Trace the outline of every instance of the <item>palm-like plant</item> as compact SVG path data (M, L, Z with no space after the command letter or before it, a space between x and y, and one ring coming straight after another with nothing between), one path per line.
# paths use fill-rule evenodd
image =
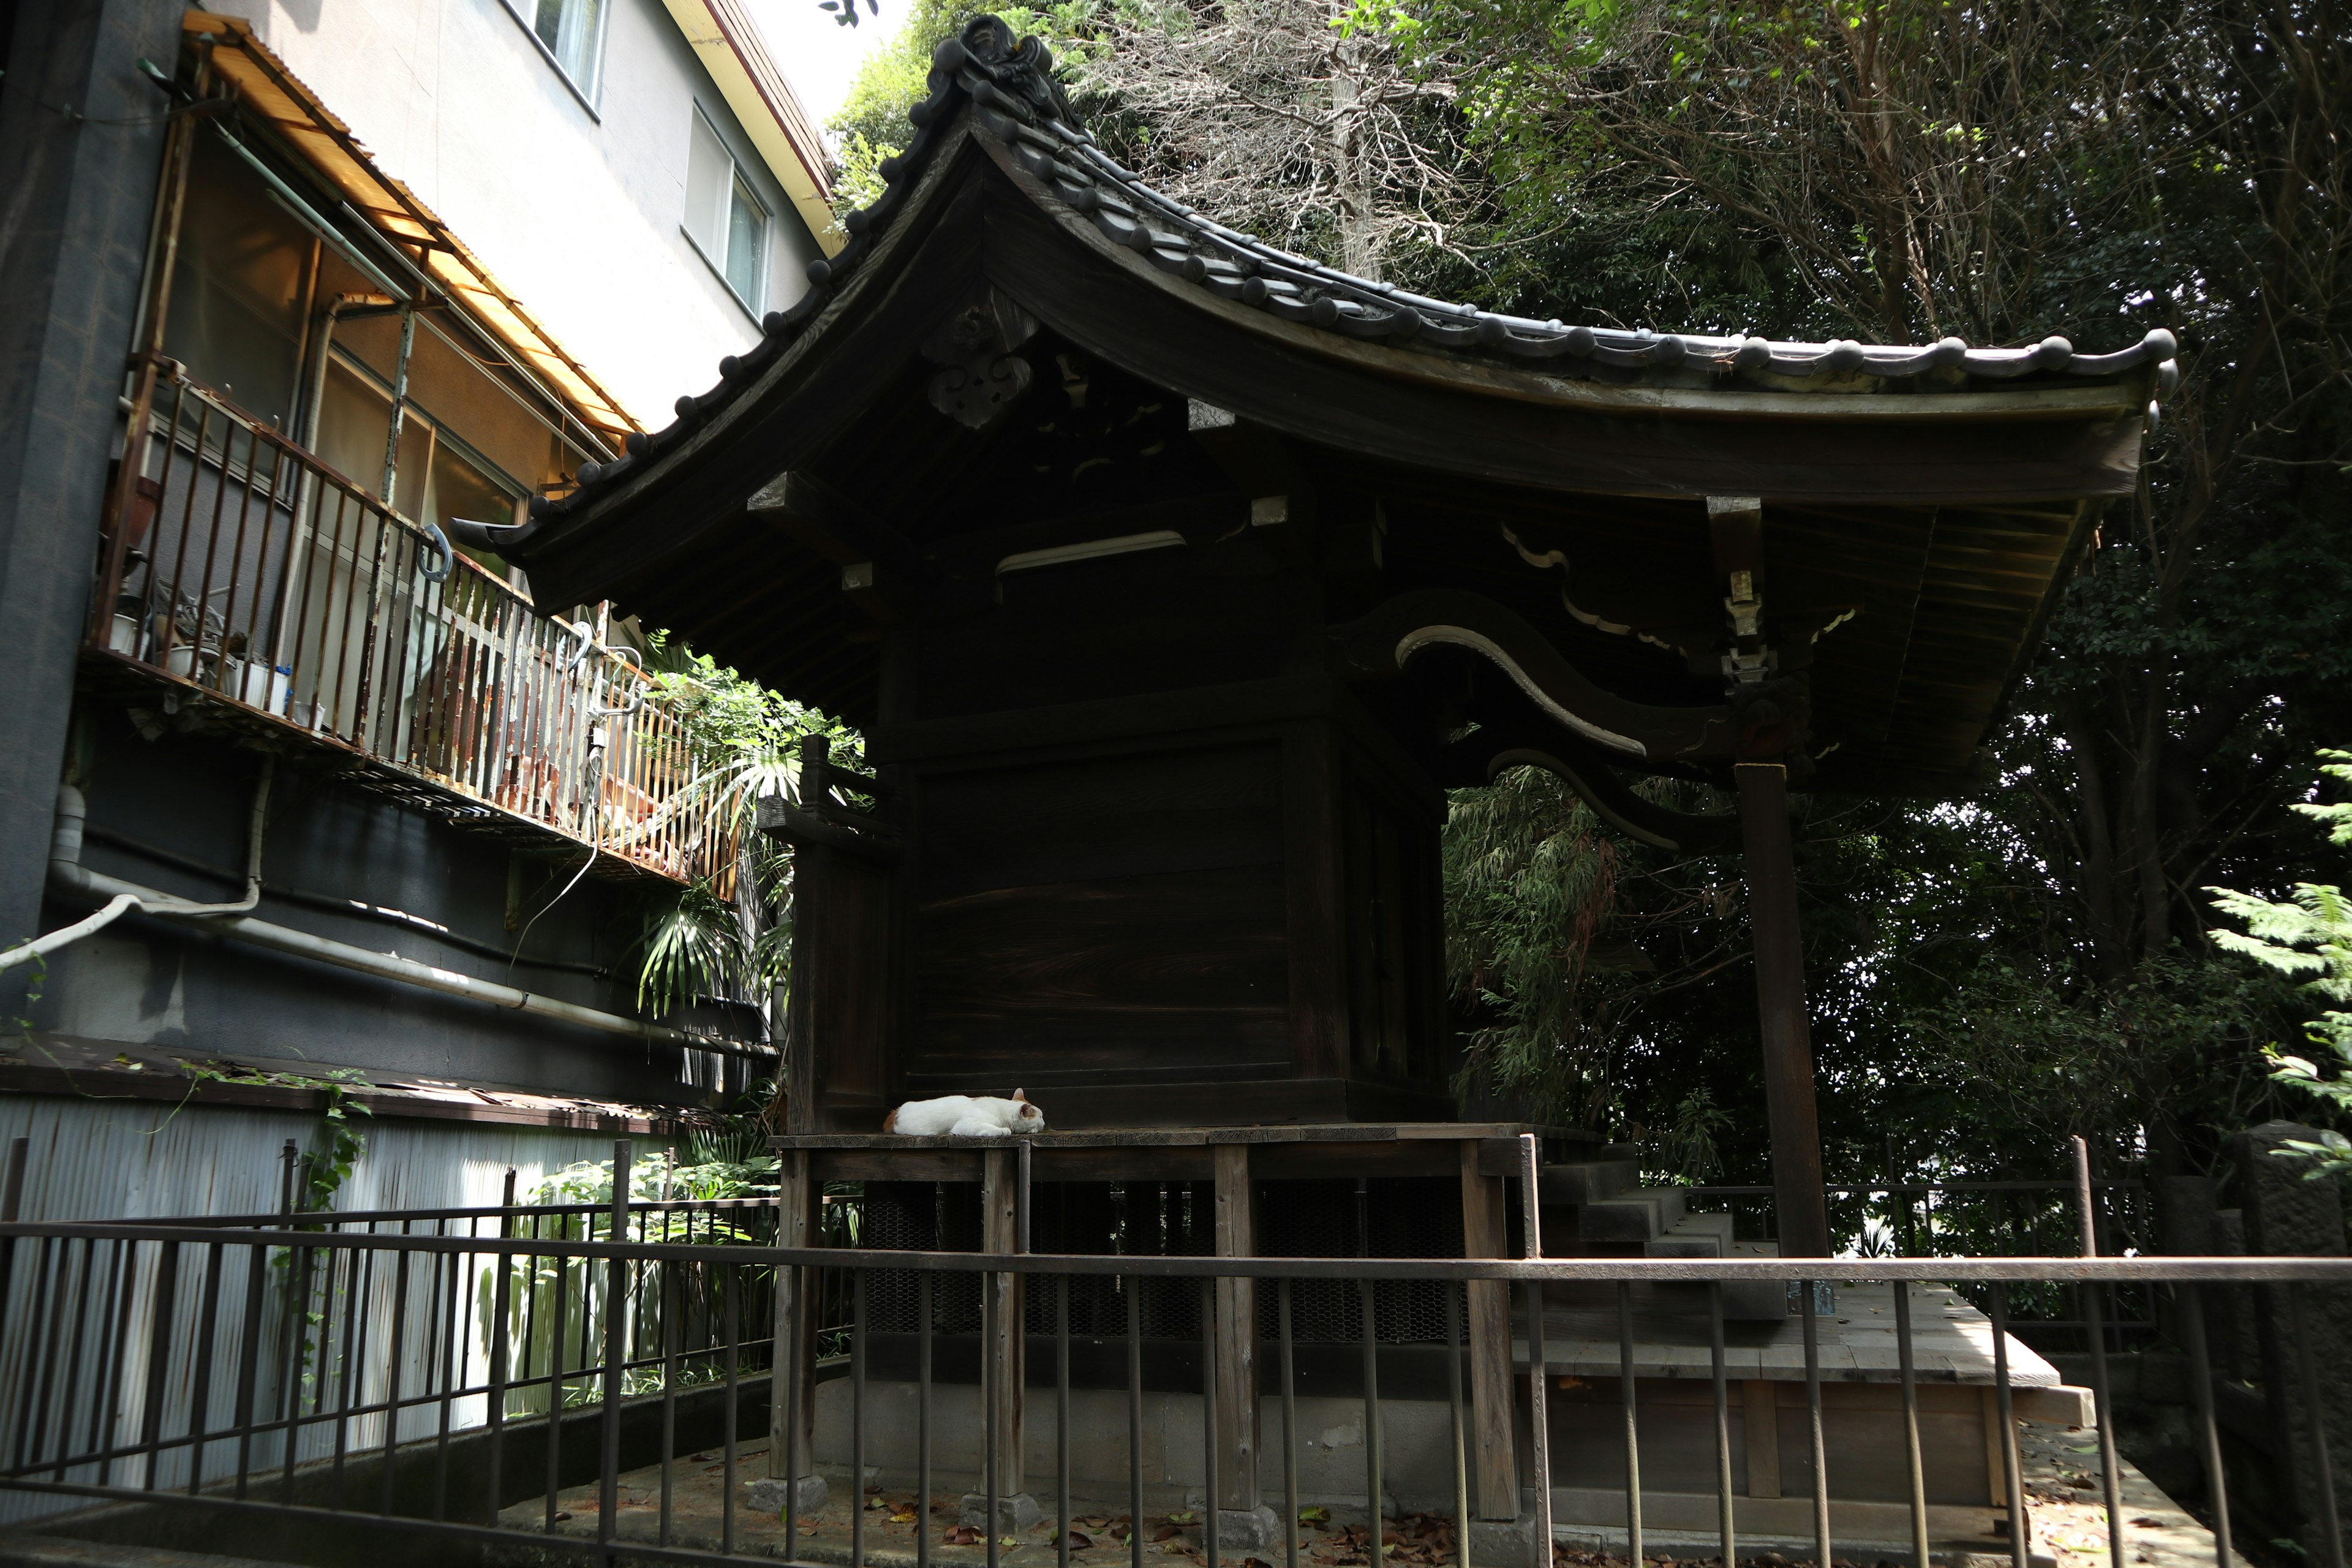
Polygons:
M678 809L709 806L709 820L737 847L728 871L693 880L671 901L650 911L642 941L637 1005L659 1016L704 996L775 1005L787 975L792 931L792 867L790 854L755 831L759 803L766 799L800 800L798 749L805 737L821 733L854 750L859 738L845 726L656 633L646 664L656 694L677 718L697 757L697 780L677 803Z

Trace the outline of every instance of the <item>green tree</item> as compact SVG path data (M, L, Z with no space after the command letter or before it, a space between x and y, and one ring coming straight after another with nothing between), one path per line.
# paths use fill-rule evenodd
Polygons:
M978 0L909 0L905 21L888 41L869 55L854 79L843 106L826 125L837 139L839 166L835 182L836 209L842 214L868 205L880 195L886 184L878 169L883 161L901 152L912 132L906 110L927 97L932 50L978 16L992 14L1002 17L1017 36L1040 35L1060 46L1082 39L1097 0L1069 0L1043 11L1021 5L995 6Z
M1445 0L1367 5L1350 20L1386 30L1420 68L1452 83L1492 194L1495 251L1440 281L1524 313L1792 336L2026 342L2063 329L2085 350L2116 347L2161 325L2180 339L2185 378L2168 398L2138 494L2108 510L1986 758L1986 788L1957 807L1815 804L1803 887L1827 1133L1876 1164L1870 1122L1900 1110L1949 1150L1970 1148L1990 1104L1996 1126L2040 1139L2084 1130L2121 1159L2203 1164L2221 1132L2275 1102L2256 1050L2294 1003L2218 958L2195 888L2210 880L2279 890L2302 872L2284 833L2310 747L2345 731L2352 546L2344 531L2352 317L2340 279L2351 230L2347 41L2320 5L2190 4L2160 14L2073 0L2013 0L1962 12L1924 0L1843 0L1801 9L1667 0ZM1751 1039L1723 985L1627 1013L1619 1076L1628 1116L1664 1118L1731 1043ZM1755 1105L1755 1094L1724 1086L1717 1103Z
M2352 902L2338 886L2299 881L2290 900L2273 900L2215 887L2214 908L2245 924L2245 932L2222 928L2214 933L2217 943L2285 975L2310 976L2303 990L2335 1006L2325 1008L2305 1035L2327 1064L2271 1047L2275 1079L2324 1103L2338 1121L2352 1122L2352 1015L2342 1005L2352 1004ZM2281 1152L2313 1156L2305 1176L2314 1180L2336 1174L2352 1181L2352 1140L2330 1128L2315 1142L2290 1141ZM2296 803L2294 810L2329 823L2332 844L2352 845L2352 803ZM2323 774L2352 784L2352 752L2327 749Z

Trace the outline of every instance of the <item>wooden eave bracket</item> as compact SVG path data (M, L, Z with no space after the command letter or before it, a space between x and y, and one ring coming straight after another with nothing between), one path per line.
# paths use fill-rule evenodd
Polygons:
M866 515L853 501L814 475L796 470L782 474L750 498L745 507L751 515L841 569L841 587L845 596L877 625L889 626L906 618L906 607L891 588L892 580L919 583L929 575L918 550L893 529Z
M836 806L806 807L772 797L760 801L755 823L761 832L792 846L818 846L893 865L898 860L902 843L898 835L865 814Z

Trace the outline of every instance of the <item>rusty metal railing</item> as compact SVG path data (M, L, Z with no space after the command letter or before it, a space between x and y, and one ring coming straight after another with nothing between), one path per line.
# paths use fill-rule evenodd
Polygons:
M109 523L87 641L93 650L215 703L376 763L377 783L421 784L481 809L445 812L463 824L503 831L529 824L608 853L620 865L677 880L730 873L733 835L682 727L628 658L601 645L592 628L546 616L523 591L452 548L437 528L417 524L167 360L159 359L152 396L136 410Z
M2067 1470L2100 1471L2088 1541L2052 1534L2053 1489L2027 1472L2018 1426L2028 1394L2000 1303L2020 1282L2156 1282L2180 1299L2214 1523L2230 1517L2197 1306L2201 1292L2252 1287L2282 1294L2295 1329L2285 1346L2316 1503L2306 1551L2332 1566L2343 1554L2312 1322L2352 1277L2343 1258L1785 1260L1250 1258L792 1248L748 1225L759 1205L635 1204L621 1192L601 1226L531 1226L530 1210L248 1216L214 1223L0 1223L0 1492L205 1511L223 1522L274 1516L362 1541L383 1533L600 1561L907 1563L1130 1563L1176 1552L1205 1566L1381 1560L1552 1568L1556 1530L1598 1529L1596 1552L1632 1566L1652 1547L1729 1565L1770 1548L1797 1562L2037 1562L2055 1540L2083 1563L2128 1563L2159 1528L2118 1458L2104 1363L2094 1363L2097 1428L2068 1447ZM1487 1281L1525 1297L1498 1347L1520 1390L1521 1431L1572 1440L1558 1453L1532 1444L1537 1489L1513 1516L1474 1510L1469 1478L1510 1442L1475 1421L1465 1288ZM1877 1398L1840 1400L1866 1349L1801 1309L1759 1352L1753 1329L1727 1344L1726 1290L1818 1269L1859 1305L1869 1279L1893 1313L1869 1331ZM1774 1348L1802 1358L1786 1373L1792 1488L1758 1492L1738 1391ZM1361 1311L1362 1376L1345 1382L1294 1331L1293 1296L1317 1281L1352 1286ZM1273 1307L1261 1373L1227 1383L1220 1286L1244 1279ZM1448 1302L1433 1345L1382 1347L1377 1282L1431 1281ZM807 1326L821 1273L844 1275L852 1312L841 1353L821 1356ZM1990 1291L1990 1321L1963 1313L1985 1366L1941 1365L1959 1283ZM1240 1417L1267 1446L1244 1447L1271 1508L1239 1508L1220 1466ZM1960 1384L1998 1411L1958 1446L1937 1433L1958 1406L1928 1392ZM1668 1290L1696 1300L1696 1343L1653 1344ZM1366 1435L1419 1419L1412 1451L1331 1443L1343 1421ZM1554 1526L1551 1499L1615 1495L1600 1526ZM1190 1300L1190 1332L1146 1335L1144 1298ZM1439 1363L1433 1386L1398 1388L1395 1375L1405 1351ZM1947 1498L1956 1468L1980 1496L1990 1471L1999 1500L1962 1510ZM1008 1330L1025 1292L1048 1303L1045 1334ZM2221 1568L2242 1568L2225 1528L2193 1543ZM1810 1501L1809 1531L1745 1515ZM1548 1415L1548 1399L1599 1379L1606 1394ZM1852 1483L1874 1475L1894 1500L1857 1507Z

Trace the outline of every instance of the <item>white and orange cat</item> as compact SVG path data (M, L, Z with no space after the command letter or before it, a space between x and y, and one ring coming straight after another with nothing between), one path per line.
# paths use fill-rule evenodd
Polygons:
M1010 1098L952 1096L905 1102L890 1113L883 1122L883 1131L912 1136L958 1136L999 1137L1042 1132L1047 1128L1044 1112L1017 1087Z

